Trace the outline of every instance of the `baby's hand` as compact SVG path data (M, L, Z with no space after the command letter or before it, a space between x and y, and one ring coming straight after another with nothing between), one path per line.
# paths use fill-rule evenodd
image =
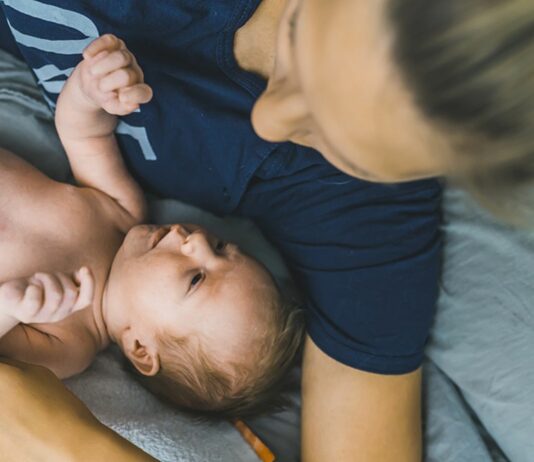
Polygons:
M134 56L126 47L123 41L110 34L106 34L93 41L83 52L84 59L77 69L80 73L81 88L87 99L97 107L103 109L110 114L120 116L126 115L138 109L140 104L148 103L152 98L152 88L144 83L144 75Z
M83 309L92 304L94 295L94 279L89 269L84 267L72 275L61 273L37 273L31 277L10 281L0 285L0 309L21 323L27 324L38 323L53 323L61 321L75 312Z

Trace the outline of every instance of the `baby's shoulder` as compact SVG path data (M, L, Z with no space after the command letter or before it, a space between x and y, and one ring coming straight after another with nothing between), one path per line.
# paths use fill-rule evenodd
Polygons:
M70 207L75 210L82 199L79 188L52 180L40 171L20 157L7 150L0 148L0 216L4 217L3 223L10 223L12 227L18 227L22 230L47 228L47 224L53 221L56 222L61 216L58 212Z
M78 188L78 194L85 204L85 208L91 213L93 222L100 222L100 226L105 226L114 228L115 230L125 234L129 229L138 223L126 209L120 205L117 201L102 191L92 188L86 187Z
M2 194L12 189L20 191L22 186L25 186L25 191L30 192L34 190L41 190L48 186L52 186L55 182L23 159L15 154L5 149L0 148L0 185ZM35 186L31 188L27 187L30 184Z

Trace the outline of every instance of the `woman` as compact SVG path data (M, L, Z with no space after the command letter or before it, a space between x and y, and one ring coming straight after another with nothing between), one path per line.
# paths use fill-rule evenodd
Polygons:
M374 181L395 182L439 175L446 175L458 179L488 200L502 200L532 180L534 152L534 95L532 54L534 49L534 6L527 0L496 2L489 0L454 1L384 0L373 2L355 2L290 1L279 31L275 68L269 80L269 87L257 103L252 118L256 129L262 137L274 141L289 140L317 148L330 162L349 174Z
M252 117L257 132L269 141L286 140L313 146L339 168L358 177L379 181L403 181L446 173L461 177L480 190L493 183L508 191L518 179L529 178L525 152L531 112L532 83L520 76L528 74L528 62L522 57L531 44L533 7L523 0L498 3L491 1L448 1L384 0L373 2L308 0L281 2L265 0L235 35L234 52L240 67L270 78L268 88L256 105ZM420 458L419 371L390 377L348 368L323 353L309 340L304 363L303 394L303 461L355 459L357 453L363 460L415 460ZM3 441L4 453L20 458L20 449L7 444L21 437L27 448L43 447L71 460L82 460L85 441L92 449L100 441L98 460L150 460L96 422L45 373L25 366L14 367L2 366L2 392L11 399L4 415L20 416L22 407L32 414L31 424L17 419L9 428L10 440ZM52 411L39 401L28 403L37 381L53 396L60 415L69 421L69 435L48 434ZM518 70L497 74L502 65ZM484 150L484 159L470 159L480 150ZM514 115L514 126L508 125L510 110ZM71 447L72 440L82 441L78 449ZM367 422L365 432L354 422ZM365 404L354 397L366 395Z

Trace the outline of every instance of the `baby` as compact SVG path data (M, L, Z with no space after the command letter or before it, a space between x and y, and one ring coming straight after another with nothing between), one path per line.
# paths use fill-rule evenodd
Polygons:
M275 283L264 267L231 244L225 243L195 225L142 226L146 208L142 191L125 169L114 134L118 115L130 114L153 96L135 59L120 39L107 34L94 41L84 52L83 59L70 76L57 102L56 125L79 187L57 183L11 153L0 149L0 283L0 332L0 355L47 367L63 379L85 370L97 354L115 341L150 390L182 407L229 416L244 416L261 409L270 398L276 395L284 376L299 349L303 336L302 316L283 302Z

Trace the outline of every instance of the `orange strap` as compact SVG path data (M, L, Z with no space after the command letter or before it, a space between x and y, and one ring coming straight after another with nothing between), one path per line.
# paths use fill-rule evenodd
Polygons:
M236 420L232 422L244 439L251 447L257 455L262 462L275 462L276 459L274 455L267 446L263 443L259 437L255 435L252 431L242 420Z

